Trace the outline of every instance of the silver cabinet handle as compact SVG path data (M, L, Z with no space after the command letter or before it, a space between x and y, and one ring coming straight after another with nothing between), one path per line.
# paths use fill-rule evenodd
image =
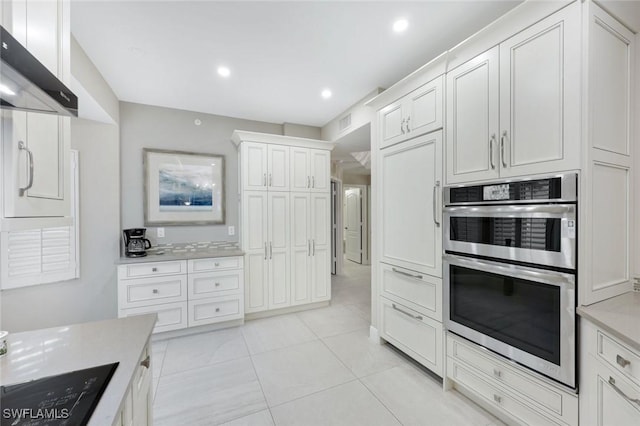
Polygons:
M265 255L264 256L264 260L267 260L267 244L265 241L264 246L264 251Z
M411 116L407 117L405 125L406 125L406 132L409 133L410 133L411 129L409 125L410 120Z
M507 136L507 131L505 130L501 138L501 144L500 148L501 152L501 159L503 167L507 167L507 164L505 160L504 149L505 144L505 140Z
M23 141L19 141L18 146L19 150L23 150L27 153L29 173L28 182L26 186L19 188L19 196L22 197L26 192L28 190L32 187L33 183L34 173L34 167L33 154L31 150L30 151Z
M220 265L220 263L219 262L215 262L214 265L215 267L219 267Z
M159 290L157 289L153 289L152 292L154 294L159 294Z
M273 186L272 183L272 175L273 174L269 173L269 186Z
M147 356L145 359L140 362L140 365L148 369L150 366L150 356Z
M493 145L495 141L497 135L493 134L492 135L489 142L490 154L490 163L491 169L495 169L494 157L493 150Z
M392 308L397 311L402 313L414 319L421 320L422 322L423 318L423 317L418 315L414 315L411 313L398 308L396 304L392 304Z
M269 258L272 259L273 251L273 247L272 242L269 242L270 253Z
M502 376L502 372L499 370L494 368L493 371L494 376L498 378L500 378Z
M502 397L499 396L495 394L493 396L495 402L499 404L502 403Z
M315 176L312 176L311 179L312 179L312 183L311 187L314 188L315 188Z
M635 399L631 398L628 396L620 389L615 385L615 380L614 378L610 376L608 382L618 394L628 401L628 402L633 403L639 406L640 406L640 399Z
M620 366L624 368L629 365L631 364L631 362L620 355L617 355L616 357L616 361Z
M404 127L406 119L403 119L401 122L401 133L404 134L405 134L405 127Z
M215 309L215 312L220 312L220 308L219 307Z
M438 227L442 224L437 220L437 210L438 212L437 205L437 197L439 190L440 185L440 181L436 181L434 186L433 189L433 219L436 226Z
M158 271L157 267L152 267L152 272L157 272Z
M218 287L220 286L220 283L219 282L215 282L215 286Z
M308 256L311 256L311 240L308 240Z
M407 272L401 270L395 269L397 268L392 268L392 271L399 274L407 276L412 278L419 279L423 279L423 276L421 275L417 275L411 274Z
M310 176L307 176L307 188L310 188L311 183L310 182Z

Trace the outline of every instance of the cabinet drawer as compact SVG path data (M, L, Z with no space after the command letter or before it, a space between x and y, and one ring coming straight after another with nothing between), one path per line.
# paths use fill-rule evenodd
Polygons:
M118 279L126 279L157 276L178 274L182 274L186 273L186 261L159 262L140 263L138 264L120 265L118 268Z
M546 385L532 377L525 375L487 351L452 336L447 335L447 355L466 364L476 372L482 372L497 382L512 388L515 393L528 400L532 401L551 412L561 416L568 415L567 406L576 405L575 410L568 410L570 412L577 412L577 398Z
M193 259L188 261L188 272L190 273L214 271L230 269L237 269L242 267L242 257L224 257L222 258Z
M425 274L382 263L380 265L381 288L382 294L389 299L399 302L416 310L438 321L442 321L442 280Z
M242 289L241 285L242 281L242 272L237 270L226 272L213 272L188 274L188 294L189 300L196 299L208 298L216 296L222 296L241 293Z
M467 388L475 394L483 399L488 405L492 406L501 411L505 412L521 424L528 425L563 425L566 424L558 420L553 420L541 414L531 407L524 404L512 396L512 394L492 385L463 365L456 362L451 358L448 358L447 370L449 376L459 384Z
M158 317L153 333L158 333L173 330L181 329L187 327L187 301L184 302L170 303L158 305L125 309L121 309L119 313L119 318L143 314L156 313Z
M194 326L220 322L243 318L244 314L243 306L244 302L242 295L229 296L189 301L189 313L188 326Z
M172 276L123 280L119 282L119 305L120 309L124 309L150 305L184 301L187 301L187 279L186 275Z
M640 355L619 343L598 330L597 335L597 355L622 374L636 383L640 385Z
M381 297L380 302L381 336L386 340L391 343L438 375L443 375L443 353L442 324L415 311L405 306Z

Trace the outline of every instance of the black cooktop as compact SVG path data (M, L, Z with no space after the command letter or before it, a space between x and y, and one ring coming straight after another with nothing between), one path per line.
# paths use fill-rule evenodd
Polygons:
M98 402L117 367L118 362L34 380L28 382L7 386L0 386L0 406L2 410L0 414L0 426L79 426L87 424Z

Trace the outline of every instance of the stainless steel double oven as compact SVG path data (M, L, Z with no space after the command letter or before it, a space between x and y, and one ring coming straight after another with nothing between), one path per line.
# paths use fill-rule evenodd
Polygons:
M571 388L576 388L576 328L575 323L577 242L577 173L569 173L524 180L505 181L488 184L446 187L444 195L444 245L445 321L449 330Z

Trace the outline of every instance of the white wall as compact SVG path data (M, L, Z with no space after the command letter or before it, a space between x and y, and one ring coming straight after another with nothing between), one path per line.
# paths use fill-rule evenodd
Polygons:
M235 129L283 135L282 125L152 106L122 102L120 106L121 166L121 216L122 228L144 227L143 188L143 148L174 150L225 155L225 176L226 224L210 226L181 226L165 227L165 237L160 239L156 238L155 228L149 230L147 234L152 244L207 241L238 241L238 158L236 149L230 138ZM237 228L234 236L229 236L227 230L228 225L233 225ZM200 125L195 124L196 119L201 121Z

